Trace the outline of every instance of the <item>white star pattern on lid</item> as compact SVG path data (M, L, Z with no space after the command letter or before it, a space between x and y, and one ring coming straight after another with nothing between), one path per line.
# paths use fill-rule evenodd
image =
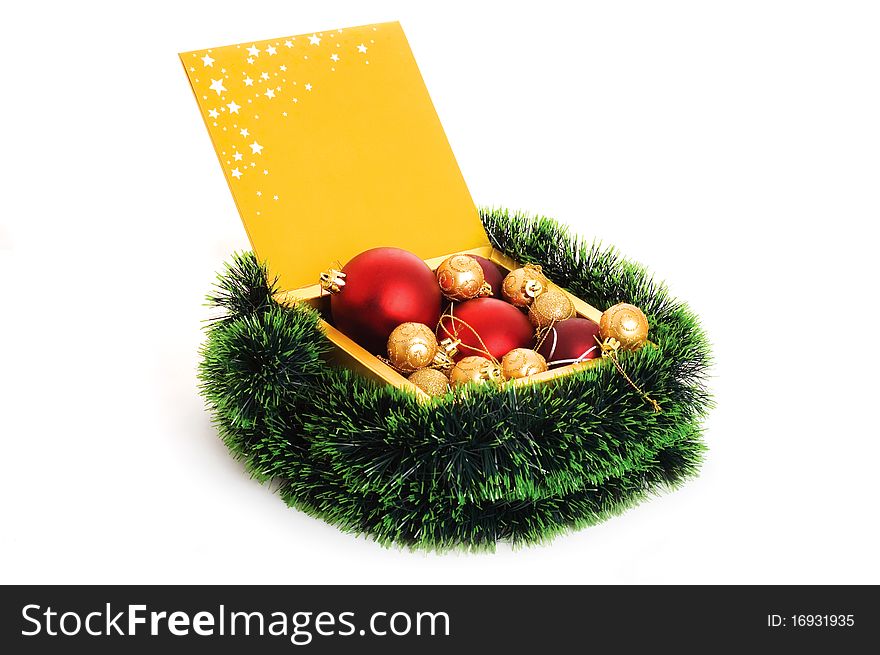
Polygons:
M279 174L273 159L284 156L276 146L277 130L302 129L297 118L302 111L310 112L313 101L320 101L325 89L335 84L320 76L340 74L356 60L362 65L369 62L359 59L354 53L364 55L376 45L366 32L345 37L340 30L301 36L298 45L294 37L217 49L188 53L185 67L195 90L219 154L222 149L221 162L228 178L235 181L235 189L246 189L251 200L255 201L257 175L246 175L248 168L263 171L264 181L275 181ZM265 203L259 207L264 218L289 209L290 194L278 195L279 188L262 189L262 199L277 201L270 204L274 209L270 211ZM208 68L221 74L217 80L204 71ZM256 61L262 54L264 65L257 68ZM271 65L265 65L272 56L278 59ZM251 159L260 161L243 161L249 150ZM216 98L217 106L210 107L211 97ZM251 207L250 212L252 217L257 207ZM310 51L316 47L317 57ZM282 167L281 178L287 174Z

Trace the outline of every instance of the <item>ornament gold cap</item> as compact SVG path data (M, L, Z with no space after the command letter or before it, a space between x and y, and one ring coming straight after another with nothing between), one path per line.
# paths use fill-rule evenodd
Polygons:
M608 337L599 343L602 353L602 357L608 357L617 353L620 348L620 342L616 339L612 337Z
M544 290L544 285L539 281L534 279L530 279L525 282L523 286L523 292L530 297L534 299L541 294Z
M342 287L346 284L345 280L346 274L339 270L331 268L321 273L319 277L319 282L322 289L324 291L332 294L340 292Z
M482 365L481 372L486 380L496 382L500 382L504 380L503 372L500 366L495 362L490 360Z
M509 272L502 283L502 294L507 301L521 308L527 307L539 296L549 289L550 282L543 273L540 265L527 264L522 267Z
M458 353L458 347L461 343L461 339L453 339L448 337L441 340L438 344L438 349L433 361L432 367L447 371L455 365L454 359Z

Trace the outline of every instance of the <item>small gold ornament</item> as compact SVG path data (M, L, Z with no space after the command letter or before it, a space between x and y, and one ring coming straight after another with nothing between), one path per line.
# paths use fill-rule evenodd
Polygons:
M574 317L576 313L573 305L567 294L560 289L554 287L545 291L536 298L529 309L529 319L534 326L539 329L547 328L556 323Z
M388 339L387 345L388 357L393 367L402 372L409 373L428 366L433 363L438 353L438 344L434 332L427 326L421 323L409 322L400 325L394 329Z
M494 362L482 356L469 356L458 361L450 373L450 382L453 387L458 386L473 382L480 382L491 381L500 382L503 378L500 367Z
M442 292L449 299L459 301L492 294L491 288L485 281L483 269L475 259L466 255L453 255L444 260L436 270L436 276Z
M345 280L346 274L339 270L333 269L329 269L320 274L319 280L322 290L331 293L339 293L342 287L346 284Z
M505 278L502 285L502 294L507 301L518 307L524 308L532 304L533 300L549 288L550 282L542 272L541 267L537 265L528 264L524 267L511 271Z
M548 366L544 357L532 349L518 348L507 353L503 358L501 364L503 374L506 379L515 379L522 378L541 373L548 370Z
M601 317L599 327L601 336L604 342L612 339L619 342L619 348L623 350L637 350L646 344L649 327L645 314L636 306L626 303L619 303L606 310Z
M408 380L417 386L423 391L432 396L438 396L443 395L449 391L449 380L445 374L439 370L431 368L422 368L409 375Z

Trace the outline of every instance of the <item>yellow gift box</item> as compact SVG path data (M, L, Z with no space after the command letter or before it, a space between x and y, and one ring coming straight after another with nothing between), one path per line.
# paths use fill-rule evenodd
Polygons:
M335 346L335 361L383 382L410 390L425 400L429 396L333 326L329 320L329 302L317 281L320 272L373 247L394 246L414 252L433 269L445 258L454 253L481 254L509 272L519 265L491 246L399 22L393 22L307 34L181 53L180 57L251 244L259 259L267 262L271 278L277 275L281 302L307 302L322 312L324 333ZM511 383L544 381L596 363L590 359ZM569 294L578 315L598 323L602 312Z

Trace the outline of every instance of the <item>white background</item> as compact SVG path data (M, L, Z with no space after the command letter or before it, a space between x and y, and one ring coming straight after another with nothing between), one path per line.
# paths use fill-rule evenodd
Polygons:
M544 582L880 583L876 471L880 468L876 223L880 209L880 16L875 2L680 2L248 2L183 3L16 3L5 7L0 37L0 178L3 192L0 213L0 433L2 437L0 581L125 583ZM204 295L229 253L248 244L176 54L184 50L394 19L402 22L475 201L546 213L645 262L702 316L716 355L712 384L718 405L707 424L708 459L698 479L600 526L558 538L549 545L480 555L414 553L379 547L288 508L227 455L197 394L195 378Z

